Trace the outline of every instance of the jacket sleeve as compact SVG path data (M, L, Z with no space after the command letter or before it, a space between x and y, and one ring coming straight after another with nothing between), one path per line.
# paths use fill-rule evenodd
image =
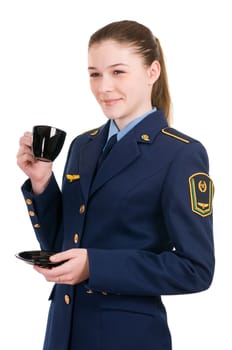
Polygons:
M97 291L104 291L117 294L140 295L162 295L181 294L199 292L209 288L213 279L215 261L214 254L212 209L213 184L208 174L209 170L207 151L199 142L193 142L183 147L177 154L170 165L164 180L161 199L162 213L171 244L169 250L162 251L158 254L150 250L116 249L107 250L101 249L88 249L90 272L90 276L87 287Z
M43 193L39 195L34 195L31 189L31 184L29 179L24 183L21 189L27 206L29 216L38 241L40 245L41 249L55 251L60 251L62 243L63 238L62 217L61 213L62 211L62 198L60 190L53 173L51 179L47 187Z

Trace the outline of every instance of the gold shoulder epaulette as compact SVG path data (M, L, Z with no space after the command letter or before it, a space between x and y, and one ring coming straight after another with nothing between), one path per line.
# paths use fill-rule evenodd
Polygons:
M92 129L84 132L81 134L89 134L91 136L95 136L99 134L100 129L98 128L94 129Z
M180 141L188 144L189 143L195 140L192 139L192 138L184 134L173 128L167 127L168 128L164 128L161 130L163 134L167 135L168 136L172 137Z

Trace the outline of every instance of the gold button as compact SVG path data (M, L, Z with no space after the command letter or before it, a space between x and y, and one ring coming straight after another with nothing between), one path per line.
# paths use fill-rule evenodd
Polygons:
M35 217L35 212L33 211L29 211L29 216L33 217L34 215Z
M67 294L65 294L64 299L65 302L68 306L70 303L70 296Z
M89 289L85 292L88 294L93 294L93 291L90 289Z
M79 235L76 233L74 236L74 243L77 244L79 239Z
M40 224L36 223L38 224L34 224L35 229L36 228L40 228Z
M26 199L26 203L27 205L31 205L32 204L32 200L30 199Z
M82 204L79 209L80 214L83 214L85 211L85 206L86 205Z

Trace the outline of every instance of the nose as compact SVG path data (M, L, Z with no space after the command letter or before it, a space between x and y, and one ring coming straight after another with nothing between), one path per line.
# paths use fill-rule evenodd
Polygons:
M108 75L102 75L102 76L99 83L99 91L105 93L105 92L109 92L113 90L113 79Z

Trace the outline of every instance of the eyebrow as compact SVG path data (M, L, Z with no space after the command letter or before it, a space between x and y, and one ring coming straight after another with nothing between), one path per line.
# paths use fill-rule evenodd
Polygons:
M129 66L127 64L121 63L115 63L117 64L110 65L109 68L113 68L119 66ZM96 70L97 68L98 67L90 66L89 65L88 70Z

